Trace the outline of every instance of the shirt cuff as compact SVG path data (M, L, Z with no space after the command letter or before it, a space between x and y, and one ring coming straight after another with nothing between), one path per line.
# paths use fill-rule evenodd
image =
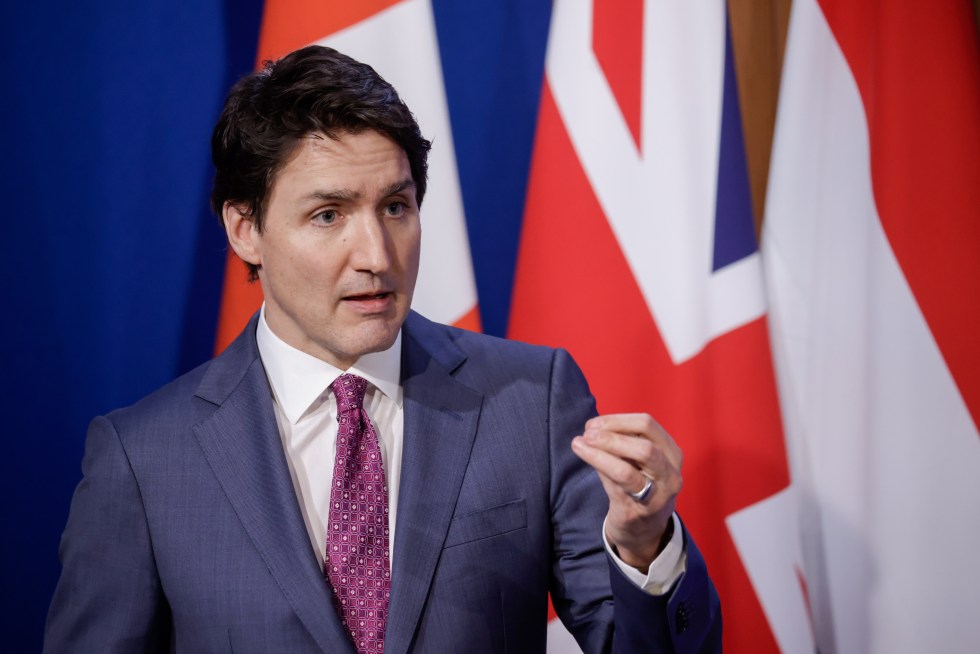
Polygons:
M669 542L651 564L646 574L622 561L606 538L605 521L603 525L603 541L607 552L625 576L635 585L651 595L664 595L685 571L686 567L686 554L683 543L682 528L678 517L675 512L671 518L673 522L673 533Z

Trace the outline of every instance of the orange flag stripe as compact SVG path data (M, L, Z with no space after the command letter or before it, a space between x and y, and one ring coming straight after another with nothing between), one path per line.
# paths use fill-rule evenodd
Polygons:
M257 66L266 60L278 58L294 50L317 41L328 35L355 24L397 3L400 0L359 0L355 2L340 0L267 0L263 20L259 43Z

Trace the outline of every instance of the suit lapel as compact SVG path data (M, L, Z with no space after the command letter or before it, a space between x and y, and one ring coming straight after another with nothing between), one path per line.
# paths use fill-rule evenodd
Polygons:
M403 330L402 376L404 399L404 439L391 597L385 649L388 654L403 654L409 650L434 576L470 455L482 404L482 396L453 378L452 374L466 359L443 330L412 313Z
M246 532L301 621L324 652L353 652L349 639L335 612L329 589L317 562L299 508L279 436L267 380L255 345L255 318L227 352L212 363L197 392L198 397L219 405L217 410L194 430L206 458Z

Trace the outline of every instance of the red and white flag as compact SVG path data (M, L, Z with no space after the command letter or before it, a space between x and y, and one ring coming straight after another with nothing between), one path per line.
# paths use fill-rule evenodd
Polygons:
M804 556L820 652L976 652L980 641L980 433L980 68L976 21L969 0L883 3L866 0L796 0L793 5L769 183L763 250L771 303L771 330L794 478L801 497Z
M554 4L541 105L515 283L509 336L567 348L582 366L603 413L647 411L658 419L685 450L684 483L678 510L704 554L723 603L727 652L814 651L799 563L799 543L770 352L761 264L753 230L737 95L725 3L657 0L618 2L560 0ZM549 633L549 651L575 651L557 626Z
M266 0L258 52L258 65L313 43L329 46L371 66L394 87L416 116L424 136L434 142L429 158L429 185L422 209L422 244L419 276L412 307L432 320L480 331L476 292L435 29L430 0L376 0L345 2L338 0ZM247 283L244 264L229 251L218 330L217 351L221 351L238 334L262 301L260 285ZM392 43L411 43L411 48L393 47Z

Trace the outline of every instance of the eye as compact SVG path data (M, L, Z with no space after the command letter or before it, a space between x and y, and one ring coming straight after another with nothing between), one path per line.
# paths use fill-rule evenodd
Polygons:
M323 225L328 225L337 221L337 212L331 208L318 213L313 216L313 222Z
M392 201L385 205L385 215L392 217L397 217L403 215L407 207L406 202L400 201Z

